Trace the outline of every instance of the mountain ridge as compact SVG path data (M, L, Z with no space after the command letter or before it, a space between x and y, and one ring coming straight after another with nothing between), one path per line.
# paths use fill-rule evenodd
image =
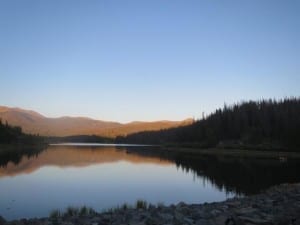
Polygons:
M122 123L111 121L98 120L87 117L78 117L64 116L55 118L47 117L35 111L14 107L0 106L0 119L4 122L6 121L10 124L16 126L20 126L25 133L34 134L38 134L44 136L59 136L84 135L97 135L105 137L111 137L122 136L142 131L153 131L186 125L192 123L192 119L188 119L181 121L174 121L164 120L148 122L149 121L134 121L127 123Z

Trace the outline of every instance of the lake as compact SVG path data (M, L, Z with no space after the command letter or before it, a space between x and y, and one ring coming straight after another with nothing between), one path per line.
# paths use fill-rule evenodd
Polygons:
M64 209L69 206L88 206L98 210L105 210L125 203L134 204L137 200L141 199L153 204L162 203L167 205L183 201L187 203L199 203L221 201L237 195L241 196L256 193L273 185L288 182L299 182L300 178L297 172L300 168L299 162L289 160L284 162L277 160L238 158L203 155L199 156L167 152L160 148L153 146L123 145L119 146L111 145L94 144L72 145L64 145L50 146L43 150L22 155L2 157L0 164L0 215L9 220L22 218L43 217L48 216L53 209Z

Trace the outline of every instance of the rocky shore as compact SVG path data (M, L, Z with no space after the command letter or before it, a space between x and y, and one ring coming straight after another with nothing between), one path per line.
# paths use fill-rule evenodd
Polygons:
M229 199L223 202L199 204L190 204L180 203L176 205L164 206L151 206L136 208L120 208L107 212L99 213L95 213L88 215L62 215L52 216L48 218L34 219L25 219L7 222L0 216L0 225L56 225L60 224L67 225L104 225L108 224L115 225L119 224L146 225L172 224L177 225L185 224L186 225L210 225L214 224L219 225L249 225L253 224L268 225L274 224L277 225L300 225L300 184L283 184L278 186L273 187L266 191L260 194L247 197Z

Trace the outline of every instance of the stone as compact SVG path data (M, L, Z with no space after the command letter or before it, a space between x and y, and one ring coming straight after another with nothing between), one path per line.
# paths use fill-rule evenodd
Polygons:
M179 202L181 203L178 203L176 207L180 208L183 207L187 206L188 205L183 202Z
M108 222L106 223L110 222L112 216L109 214L103 214L102 216L102 220L101 218L102 222Z
M225 225L228 218L226 215L220 215L215 218L214 219L214 223L217 225Z
M250 215L255 213L256 211L257 213L257 209L250 207L246 207L248 208L242 208L237 210L236 213L239 215L247 215L251 214Z
M258 225L267 225L272 221L265 220L267 219L256 218L255 216L251 217L247 216L238 216L238 218L244 222L246 222Z
M182 221L184 217L184 215L177 211L176 212L175 210L174 219L178 221Z
M1 216L0 217L0 225L5 225L6 224L6 220Z
M212 223L205 219L200 219L196 221L195 224L196 225L211 225Z
M225 204L229 207L236 207L242 203L239 201L230 201Z
M213 216L209 213L211 212L205 211L199 211L198 214L199 217L202 218L207 219L212 217Z
M165 213L162 213L158 214L160 218L164 221L168 221L173 220L173 215Z
M79 224L86 225L141 225L210 225L214 224L219 225L274 225L288 224L293 225L300 225L300 205L299 201L300 191L300 184L295 185L288 185L272 188L263 193L256 195L247 197L231 199L223 202L217 203L195 204L189 205L182 202L176 205L155 207L140 210L136 209L119 210L87 216L77 216L53 218L31 219L24 219L7 222L4 218L0 216L0 225L75 225Z
M220 214L222 211L221 211L217 209L214 209L210 211L210 213L212 216L216 216Z
M73 225L73 223L69 222L64 222L60 225Z
M137 222L131 222L130 225L145 225L145 223L144 222L140 222L136 221Z
M159 224L159 222L158 218L156 218L150 217L146 219L145 222L146 225L155 225Z
M184 223L190 225L194 224L194 220L193 220L189 218L184 218L183 221Z

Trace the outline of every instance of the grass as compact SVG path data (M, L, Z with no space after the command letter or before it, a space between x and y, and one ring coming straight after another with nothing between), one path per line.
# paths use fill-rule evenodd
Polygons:
M148 203L146 201L142 200L137 200L135 206L136 209L147 209L148 207Z
M161 208L165 206L163 202L159 202L158 204L157 202L157 208Z
M97 214L97 213L93 208L85 206L80 207L76 207L70 206L65 209L65 211L61 211L57 209L51 211L49 215L49 217L53 219L54 220L58 220L56 219L64 217L81 216L92 216ZM122 204L122 205L105 210L102 211L102 213L114 213L122 211L124 211L132 209L142 209L146 210L153 207L160 208L164 206L164 204L163 203L159 203L156 205L149 204L147 201L139 199L140 200L137 200L133 206L127 203Z
M61 211L57 209L54 210L50 212L49 217L54 219L57 218L64 217L81 216L89 216L96 215L97 213L95 210L89 207L85 206L81 207L76 207L71 206L67 207L65 211Z
M56 209L56 210L51 211L49 217L52 218L57 218L62 217L62 215L61 211Z
M75 207L69 206L66 210L65 214L68 216L74 216L79 215L79 213L80 209Z
M90 215L94 215L97 214L95 210L89 207L84 206L80 208L79 213L80 216Z
M135 209L142 209L146 210L152 208L160 208L164 207L164 203L160 202L156 205L151 204L144 200L140 199L136 201L135 204L131 205L127 203L125 203L119 206L111 208L107 210L102 211L112 213L126 210Z

